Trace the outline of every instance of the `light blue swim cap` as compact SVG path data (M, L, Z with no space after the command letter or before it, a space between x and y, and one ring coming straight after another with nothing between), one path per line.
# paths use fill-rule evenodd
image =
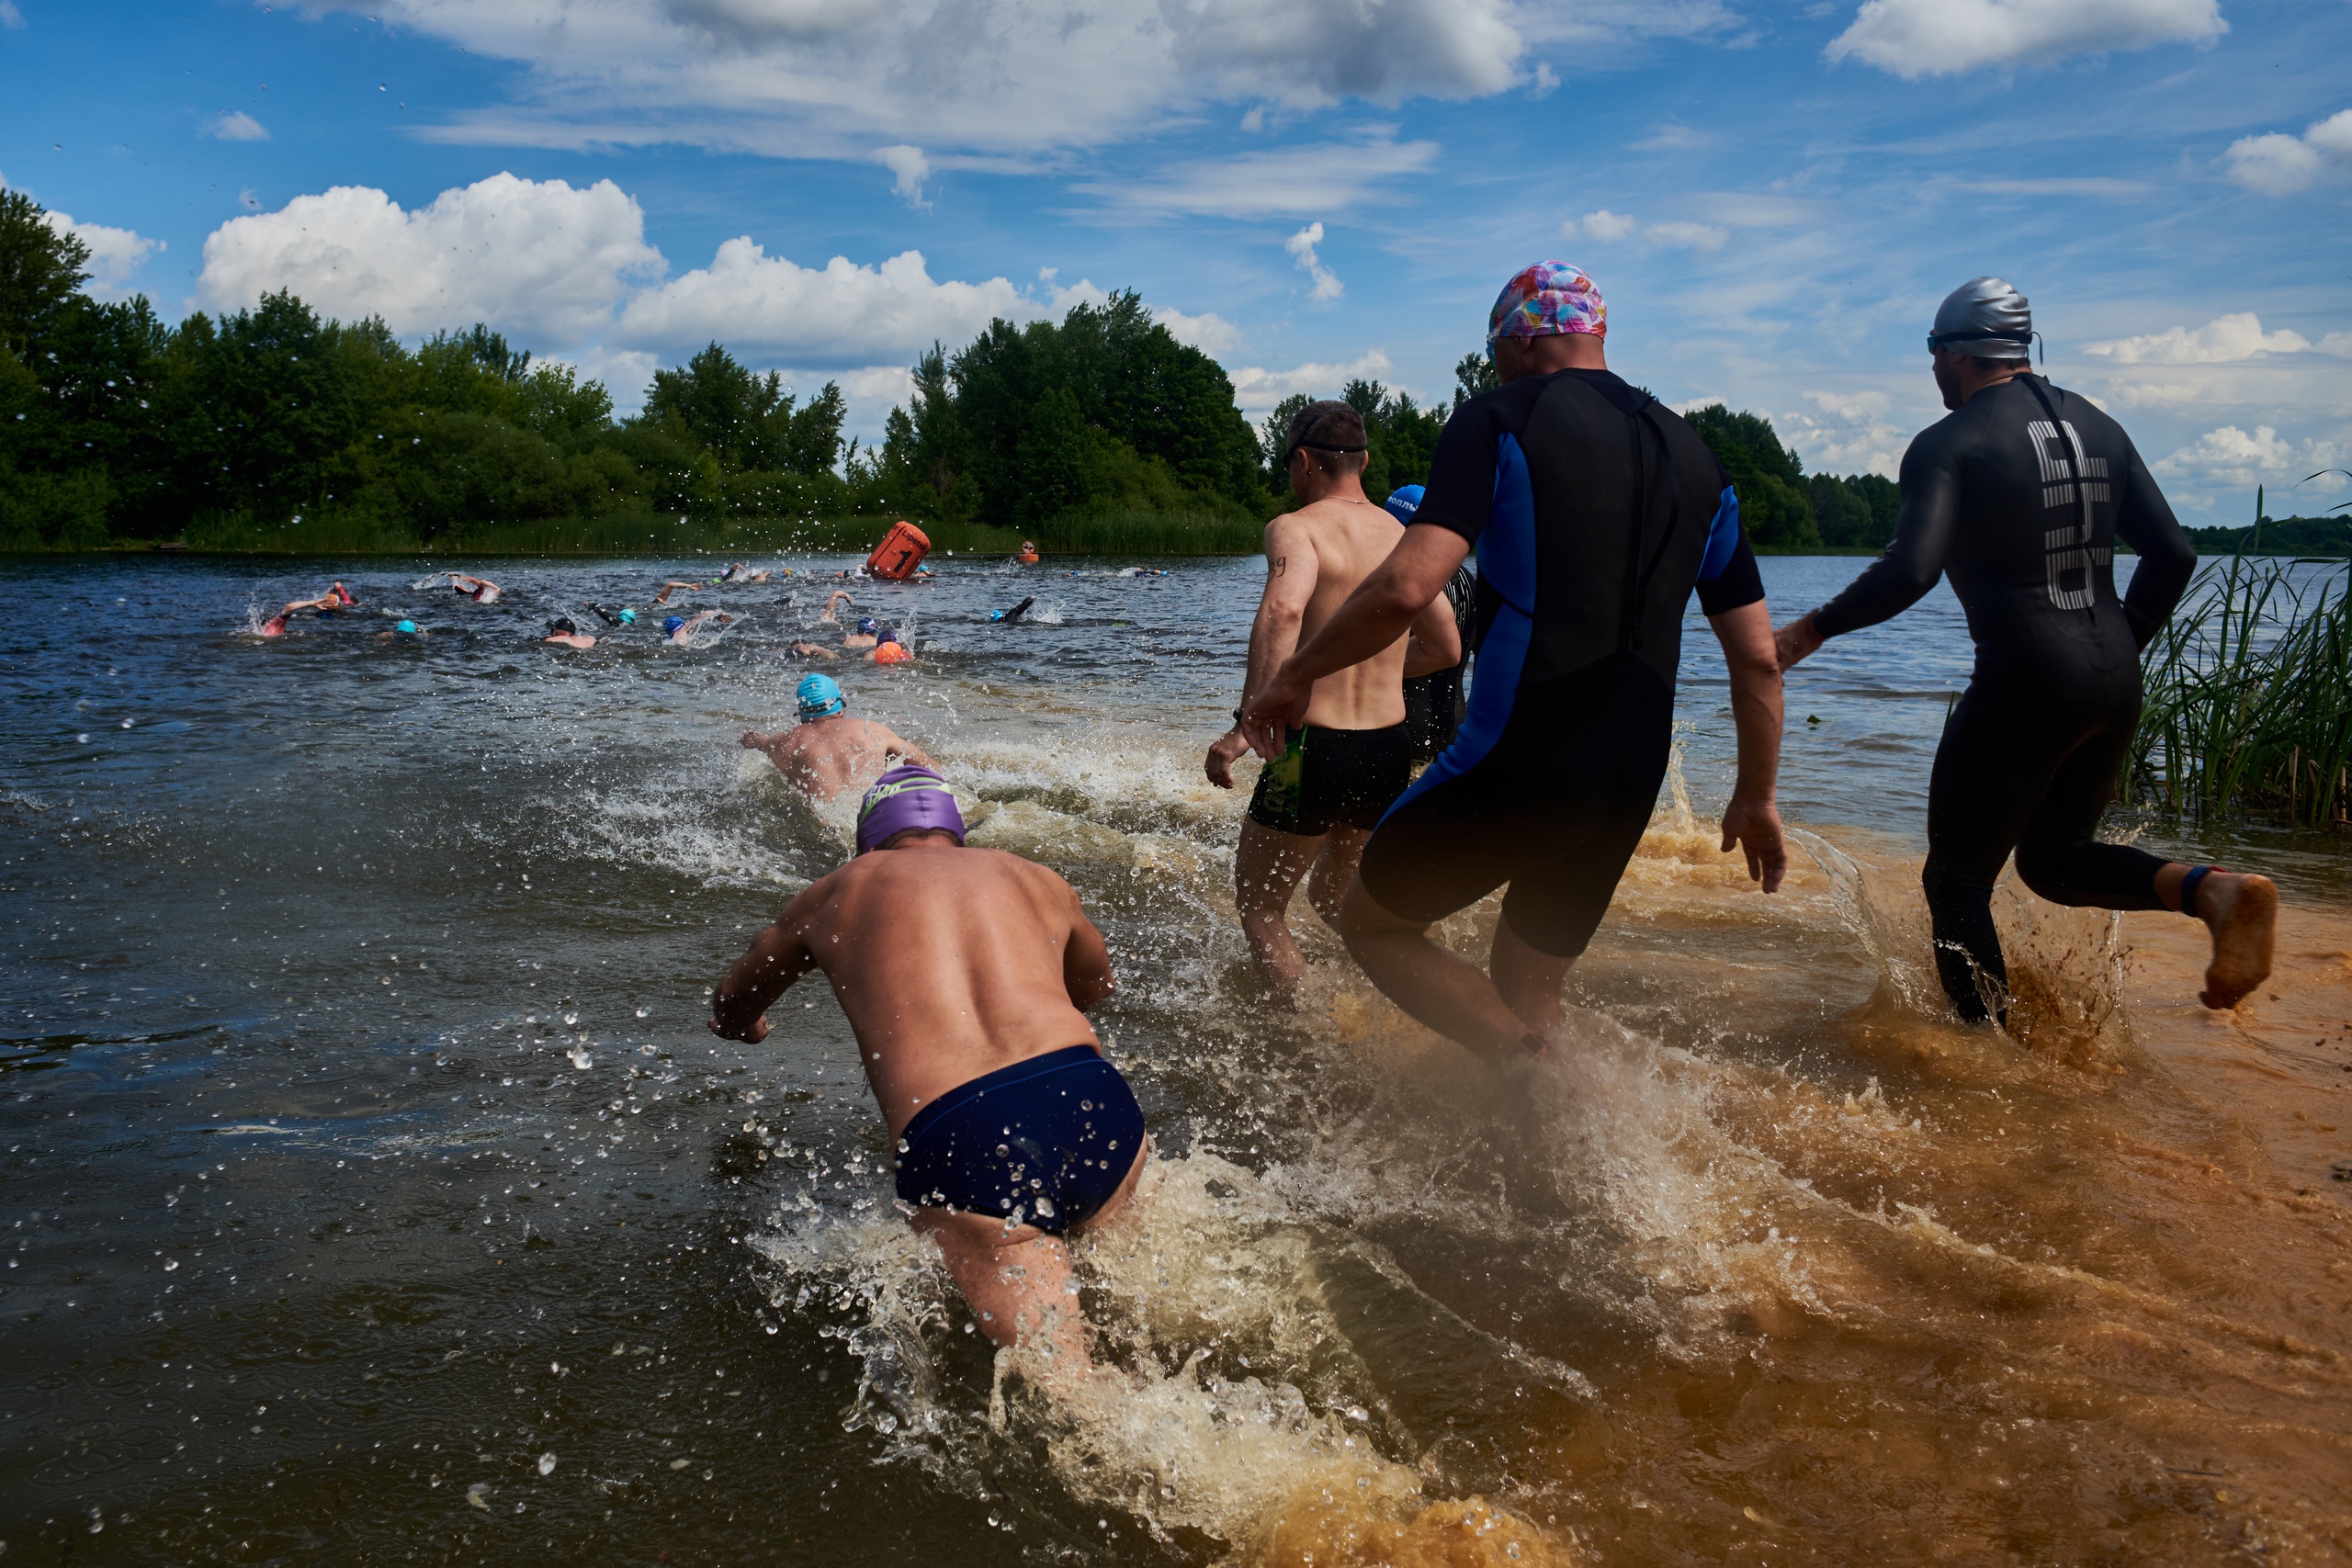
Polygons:
M1425 487L1419 484L1408 484L1393 489L1382 505L1401 522L1410 524L1425 495Z
M402 619L396 623L395 631L400 634L406 635L416 635L419 628L413 620Z
M804 718L832 716L845 710L845 698L836 682L823 673L811 673L799 682L796 691L798 715Z
M618 612L618 620L625 625L635 625L637 615L633 608L624 608Z

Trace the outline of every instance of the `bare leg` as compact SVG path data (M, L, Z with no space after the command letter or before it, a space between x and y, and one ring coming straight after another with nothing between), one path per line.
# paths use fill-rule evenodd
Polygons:
M2212 933L2213 951L2200 998L2210 1009L2230 1010L2268 977L2272 963L2278 901L2275 884L2262 875L2215 871L2202 878L2197 890L2197 909L2181 911L2204 920ZM2156 873L2155 892L2166 908L2180 909L2180 889L2190 867L2174 862Z
M1279 832L1245 818L1237 851L1235 875L1237 906L1243 931L1263 976L1285 993L1296 987L1304 974L1305 961L1286 923L1286 910L1298 884L1315 860L1325 840Z
M1370 832L1343 825L1334 827L1325 840L1323 850L1316 859L1306 889L1311 905L1326 922L1337 929L1347 891L1352 882Z
M1525 1055L1531 1021L1517 1012L1483 971L1429 938L1426 927L1393 916L1368 895L1359 880L1350 885L1340 926L1351 954L1381 990L1416 1020L1491 1061L1505 1062ZM1538 979L1534 964L1521 964L1514 954L1510 974L1516 993L1532 998Z
M1001 1221L975 1213L927 1208L918 1211L913 1223L937 1241L949 1272L990 1340L1001 1347L1044 1342L1058 1370L1083 1371L1090 1363L1090 1352L1066 1243L1028 1225L1008 1229Z

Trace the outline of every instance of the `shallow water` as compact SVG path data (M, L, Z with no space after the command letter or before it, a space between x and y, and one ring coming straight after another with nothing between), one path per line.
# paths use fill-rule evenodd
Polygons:
M785 896L844 853L841 817L800 805L735 735L781 721L798 668L773 658L822 596L800 581L684 594L748 618L695 650L628 632L582 655L531 641L545 616L650 597L647 563L516 563L494 608L423 588L424 568L145 560L0 568L14 606L0 797L11 942L1 1044L0 1541L37 1562L835 1562L952 1549L967 1563L2345 1562L2352 1548L2352 934L2338 840L2251 833L2181 848L2278 874L2292 902L2278 982L2234 1017L2196 1008L2194 928L2008 904L2022 1043L1961 1032L1936 1017L1915 880L1928 758L1968 654L1950 596L1828 649L1792 682L1785 811L1813 837L1787 894L1763 898L1713 849L1703 818L1729 787L1723 675L1702 634L1686 649L1681 770L1698 820L1667 799L1594 951L1574 975L1577 1050L1524 1089L1491 1083L1378 998L1300 902L1314 972L1295 1010L1253 990L1229 910L1230 847L1243 801L1201 781L1198 757L1233 704L1258 568L1181 562L1163 579L944 560L933 586L858 585L862 606L912 626L917 666L840 670L852 698L942 757L975 809L977 836L1062 870L1109 934L1124 988L1100 1017L1163 1154L1134 1213L1080 1258L1107 1367L1053 1398L988 1348L889 1203L887 1152L840 1013L821 989L791 993L764 1047L716 1043L700 1028L705 990ZM315 592L340 569L368 608L262 642L248 612ZM1767 586L1785 612L1818 604L1860 561L1768 559ZM985 612L1037 592L1029 624L991 627ZM421 644L376 638L395 614L429 627ZM1478 943L1492 906L1448 928Z

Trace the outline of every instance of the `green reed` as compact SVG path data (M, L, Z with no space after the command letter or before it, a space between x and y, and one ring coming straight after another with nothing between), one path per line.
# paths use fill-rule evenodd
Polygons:
M2297 825L2352 824L2352 562L2235 556L2201 570L2185 602L2143 654L2144 707L2126 773L2140 801L2171 814L2198 817L2240 811L2273 816Z

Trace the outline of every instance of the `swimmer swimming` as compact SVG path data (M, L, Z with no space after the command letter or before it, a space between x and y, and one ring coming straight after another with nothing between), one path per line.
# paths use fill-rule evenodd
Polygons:
M846 591L834 590L828 597L823 609L816 619L821 622L838 625L835 611L838 605L854 604L852 597Z
M1904 457L1897 527L1883 555L1827 604L1778 632L1781 664L1790 668L1834 637L1899 615L1947 575L1965 611L1977 654L1969 685L1947 722L1930 774L1925 886L1939 976L1955 1010L1969 1022L2006 1018L2008 976L1990 907L1995 883L2014 850L2018 877L2037 895L2061 906L2182 911L2209 926L2213 951L2201 998L2210 1009L2232 1009L2269 975L2278 897L2269 878L2185 864L2097 837L2133 739L2143 695L2140 655L2176 607L2194 570L2196 553L2125 431L2098 406L2031 373L2029 301L2003 279L1973 278L1944 300L1928 338L1932 370L1949 415L1916 438ZM2138 553L2128 592L2118 599L2112 561L2119 538Z
M584 607L596 615L608 626L616 627L635 625L636 612L631 608L625 607L616 612L608 611L594 602L583 602Z
M486 604L497 603L503 591L496 583L486 579L467 574L452 572L447 574L453 591L475 603Z
M580 632L576 625L567 616L548 623L548 634L543 641L579 649L587 649L595 646L597 639L594 636Z
M757 1044L770 1037L765 1012L811 968L824 972L850 1024L897 1157L896 1192L916 1229L932 1238L981 1329L996 1346L1024 1345L1051 1356L1049 1376L1070 1376L1087 1368L1091 1353L1065 1238L1109 1221L1132 1194L1146 1159L1147 1137L1141 1108L1083 1015L1115 989L1106 946L1068 883L1052 871L1003 851L965 846L963 821L945 783L933 771L902 766L883 775L860 805L855 858L797 895L715 988L709 1029L720 1037Z
M716 609L699 611L690 617L673 615L665 618L662 629L665 642L677 646L692 646L698 634L705 628L713 625L722 629L737 619L732 614Z
M741 746L763 752L789 782L820 803L829 803L848 789L868 786L895 759L936 771L938 765L922 750L878 721L846 714L846 700L838 683L824 674L810 674L800 681L795 692L798 724L793 728L767 734L746 730L740 738Z
M797 659L820 659L831 660L838 659L840 655L836 650L827 646L803 640L797 640L788 645L784 656Z
M1241 831L1235 862L1236 906L1260 974L1279 990L1293 991L1303 977L1306 963L1285 917L1298 884L1306 875L1310 904L1335 926L1365 840L1410 779L1410 742L1405 730L1404 678L1459 663L1461 656L1454 617L1442 593L1434 594L1390 641L1317 680L1301 722L1285 732L1283 750L1261 772ZM1300 409L1289 429L1284 466L1300 507L1266 524L1263 539L1268 572L1250 637L1243 699L1246 704L1304 638L1311 637L1398 543L1402 531L1393 515L1370 502L1361 486L1369 445L1362 414L1344 402L1325 400ZM1219 788L1233 788L1230 765L1250 748L1238 722L1207 752L1205 774Z
M673 580L664 583L653 601L656 605L666 605L672 593L681 589L691 592L699 592L703 585L698 582Z
M769 581L772 574L768 570L752 570L746 563L729 563L722 571L717 581L721 583L758 583Z
M846 649L873 649L882 640L883 627L876 618L868 616L857 620L852 632L844 637L841 646Z
M1781 724L1781 679L1759 574L1738 524L1737 499L1711 449L1677 414L1606 368L1602 297L1581 268L1544 260L1511 277L1490 311L1487 341L1501 385L1456 405L1433 450L1426 493L1399 545L1249 704L1244 728L1261 756L1278 757L1326 676L1387 645L1434 603L1474 544L1479 552L1477 661L1462 733L1381 819L1341 909L1340 932L1373 982L1413 1017L1496 1064L1527 1064L1563 1020L1561 985L1600 922L1645 829L1667 772L1685 606L1694 589L1726 658L1739 760L1722 847L1744 846L1750 877L1776 892L1787 864L1775 796ZM1428 927L1508 883L1487 972L1429 938Z
M340 581L335 581L328 591L311 600L288 602L281 610L263 623L259 635L272 637L283 635L292 615L303 611L312 611L324 617L356 606L358 603Z
M1035 596L1032 595L1024 598L1010 609L999 610L991 613L989 620L993 623L1011 624L1019 621L1035 603Z
M397 622L393 629L376 634L379 639L388 639L421 637L426 634L413 620L402 619Z

